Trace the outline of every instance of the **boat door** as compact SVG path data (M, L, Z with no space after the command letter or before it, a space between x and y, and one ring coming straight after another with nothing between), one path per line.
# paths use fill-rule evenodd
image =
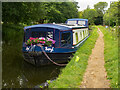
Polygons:
M72 31L63 31L61 32L60 33L60 47L66 47L69 48L67 47L71 48L72 46Z

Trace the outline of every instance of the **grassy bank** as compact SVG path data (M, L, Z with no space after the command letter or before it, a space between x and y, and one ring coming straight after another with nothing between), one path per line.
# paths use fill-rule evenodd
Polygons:
M78 49L76 53L75 52L74 56L64 69L62 69L61 73L56 80L52 82L49 86L49 88L79 88L82 80L83 78L84 73L86 69L86 67L88 63L88 61L87 63L90 53L91 55L92 50L94 47L96 40L98 37L97 29L95 26L94 30L91 31L91 35L90 36L87 40L83 45L82 47Z
M104 46L105 44L104 48L104 52L105 66L107 73L107 79L111 80L110 81L110 87L113 88L118 88L118 40L116 36L118 36L114 34L116 34L116 32L110 31L104 27L103 26L99 26L99 27L103 33L104 35Z

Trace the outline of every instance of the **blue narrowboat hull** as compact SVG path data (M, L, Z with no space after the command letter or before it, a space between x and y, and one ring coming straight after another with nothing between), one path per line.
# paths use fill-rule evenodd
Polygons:
M34 46L36 47L30 51L29 49L29 51L25 51L25 46L23 49L24 53L23 51L24 60L32 64L37 66L44 65L53 64L44 54L41 49L42 48L38 46ZM69 48L71 49L66 48L68 49L64 48L59 48L47 47L48 51L47 51L44 46L43 48L46 53L50 58L51 59L55 62L58 63L63 63L68 62L73 55L73 53L78 49L76 48L73 49ZM50 50L52 50L53 49L52 53ZM30 47L29 47L30 49L32 48Z
M53 64L43 53L37 52L33 52L29 53L27 52L23 52L25 58L25 62L26 61L36 66L46 65ZM62 53L47 53L47 54L54 62L59 63L64 63L69 61L71 59L69 58L73 56L73 54L71 53L64 53L66 54Z
M54 62L59 63L64 63L69 61L73 55L73 53L75 53L77 49L81 46L82 46L82 44L86 41L89 36L88 36L79 43L71 48L61 48L57 47L59 48L49 47L43 47L43 48L46 53ZM36 66L46 65L51 64L53 64L44 54L41 48L42 47L36 46L38 45L31 46L27 46L27 47L23 45L24 46L23 49L23 54L24 60Z

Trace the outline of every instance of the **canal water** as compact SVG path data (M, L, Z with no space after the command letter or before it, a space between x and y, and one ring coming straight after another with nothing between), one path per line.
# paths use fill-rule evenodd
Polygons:
M54 79L58 76L60 72L63 67L55 66L57 65L52 65L36 67L24 61L22 54L22 45L20 44L14 44L16 43L12 44L8 43L9 44L3 44L2 47L2 72L3 70L2 77L2 87L5 88L34 88L34 87L43 83L47 81L45 80L50 80Z

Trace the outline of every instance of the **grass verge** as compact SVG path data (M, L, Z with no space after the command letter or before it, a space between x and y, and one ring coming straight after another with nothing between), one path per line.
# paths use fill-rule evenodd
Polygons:
M56 80L52 82L49 86L49 88L79 88L82 80L83 78L84 73L86 69L86 67L88 63L89 62L87 62L90 55L92 53L92 49L93 49L97 38L98 38L97 28L95 26L94 30L91 31L91 35L90 36L83 45L83 46L78 49L74 55L74 56L64 69L62 69L61 73Z
M118 39L115 34L114 32L110 31L104 27L103 26L99 26L100 30L103 32L104 36L104 52L105 66L107 73L107 79L111 80L110 81L110 87L113 88L118 88Z

